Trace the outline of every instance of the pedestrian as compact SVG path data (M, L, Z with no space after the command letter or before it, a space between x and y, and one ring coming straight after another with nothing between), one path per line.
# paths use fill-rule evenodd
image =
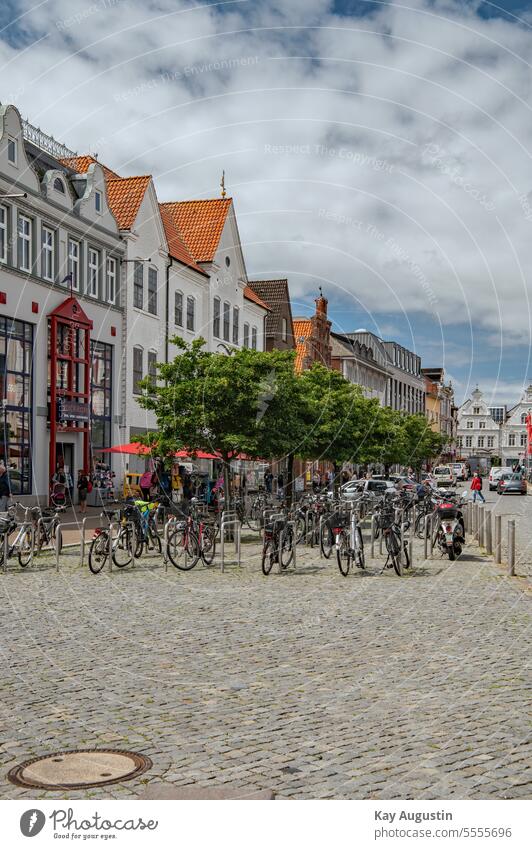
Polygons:
M10 481L5 464L0 464L0 512L6 512L8 508L11 495Z
M143 501L149 501L151 484L152 480L152 472L148 470L143 473L144 474L140 477L139 484L142 493Z
M92 490L92 485L87 473L84 469L78 470L78 478L77 485L79 505L81 514L86 514L86 503L89 490Z
M282 500L284 496L284 478L282 473L281 472L278 476L277 481L277 495L279 500Z
M478 495L482 502L486 502L482 492L483 481L478 472L476 472L473 477L470 488L473 492L473 502L476 502L477 496Z
M315 471L312 477L312 488L314 493L317 494L319 490L320 484L320 475L318 471Z
M273 475L269 468L267 468L264 473L264 482L265 488L268 493L272 493L272 487Z

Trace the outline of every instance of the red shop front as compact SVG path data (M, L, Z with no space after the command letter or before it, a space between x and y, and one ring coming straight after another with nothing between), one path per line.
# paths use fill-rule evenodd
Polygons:
M49 484L58 467L58 458L57 440L64 434L82 434L82 443L83 469L90 470L90 380L91 358L90 333L94 324L87 316L78 301L73 297L69 297L48 315L49 373L49 420L50 432L49 455Z

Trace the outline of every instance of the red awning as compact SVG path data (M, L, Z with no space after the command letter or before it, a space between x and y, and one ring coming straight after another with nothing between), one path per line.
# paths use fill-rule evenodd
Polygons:
M129 454L134 455L149 455L158 456L156 445L152 448L138 442L126 443L128 444L117 445L106 449L102 449L101 453ZM201 451L193 452L184 449L173 454L177 458L190 458L193 456L198 459L221 459L215 454Z

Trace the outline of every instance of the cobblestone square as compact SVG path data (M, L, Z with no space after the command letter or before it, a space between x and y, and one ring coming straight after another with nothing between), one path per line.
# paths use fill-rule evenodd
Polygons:
M470 547L456 564L438 558L419 565L401 580L372 560L367 571L342 578L334 560L327 562L311 552L299 557L297 570L263 578L257 554L241 568L197 568L186 574L158 563L94 575L72 563L56 573L48 563L38 563L23 573L14 563L0 581L2 600L2 760L1 797L132 798L144 791L147 782L270 790L280 798L530 798L530 698L528 617L530 593L524 580L509 578ZM138 780L82 792L60 793L24 790L7 783L6 774L13 765L36 755L83 747L109 747L142 752L153 760L153 768Z

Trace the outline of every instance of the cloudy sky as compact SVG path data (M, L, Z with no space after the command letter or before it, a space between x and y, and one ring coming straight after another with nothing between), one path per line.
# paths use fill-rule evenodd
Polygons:
M328 297L335 330L368 328L387 338L395 338L420 353L425 365L444 365L462 401L477 383L497 400L513 402L532 375L530 352L532 245L532 5L510 0L498 4L448 0L405 0L395 3L360 0L238 0L220 3L194 3L178 0L2 0L0 7L0 101L16 103L22 114L76 151L98 153L101 160L124 175L153 173L160 201L217 195L222 168L236 207L249 276L289 276L295 314L309 313L320 284Z

